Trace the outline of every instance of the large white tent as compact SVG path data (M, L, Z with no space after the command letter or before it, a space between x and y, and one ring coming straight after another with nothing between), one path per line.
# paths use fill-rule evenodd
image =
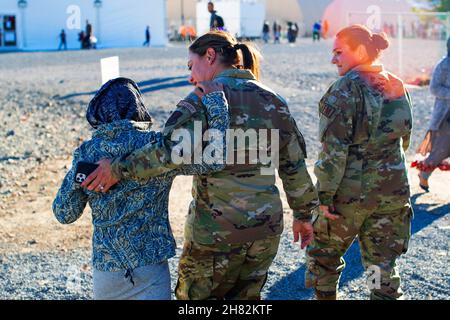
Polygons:
M151 44L155 46L163 46L167 43L166 24L166 0L0 0L0 49L43 50L57 49L59 42L58 34L64 29L67 35L68 48L73 49L79 48L78 35L85 27L87 19L92 24L95 36L99 40L98 47L127 47L140 46L144 42L146 26L150 26L152 39Z
M216 0L214 2L217 12L224 20L226 30L239 37L260 37L262 28L266 15L266 0ZM197 5L196 20L197 18L197 31L199 35L203 34L209 31L210 27L210 13L206 10L209 0L198 0Z

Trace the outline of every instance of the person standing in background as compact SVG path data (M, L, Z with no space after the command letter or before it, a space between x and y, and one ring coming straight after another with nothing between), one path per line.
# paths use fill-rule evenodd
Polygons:
M263 39L266 44L267 44L270 38L270 26L268 21L266 21L263 26L262 35L263 33Z
M444 168L444 160L450 156L450 37L447 42L448 55L435 67L430 87L431 92L436 98L431 122L429 130L424 140L418 149L417 152L423 156L429 155L424 161L416 162L415 165L419 170L420 186L424 191L429 192L429 185L428 180L435 169L439 167Z
M297 35L298 37L299 28L297 23L288 22L288 39L289 43L295 43L296 41Z
M58 50L61 50L63 46L65 51L66 49L67 51L67 39L66 34L64 29L63 28L59 36L60 40L60 44L59 45Z
M274 44L280 43L281 33L281 24L278 24L276 20L273 25L274 40Z
M151 37L150 28L148 25L145 32L145 41L143 45L144 46L145 46L149 47L150 45Z
M321 36L321 32L322 28L321 21L317 22L313 25L313 42L317 41L316 40L320 42Z
M84 41L84 47L91 50L92 46L93 28L91 23L87 20L86 21L86 29Z
M217 15L217 12L214 8L214 4L213 2L209 2L208 5L208 10L211 14L210 23L210 30L224 30L225 25L224 22L223 18L221 16Z

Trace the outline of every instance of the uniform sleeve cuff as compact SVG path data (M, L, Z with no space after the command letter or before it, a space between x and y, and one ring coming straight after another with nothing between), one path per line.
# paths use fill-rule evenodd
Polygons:
M115 178L119 180L123 179L123 177L121 165L121 158L115 158L111 164L111 170L114 177Z
M334 196L328 193L323 192L319 192L319 196L320 204L324 206L329 206L333 205L333 200Z
M311 212L295 211L293 213L294 218L299 221L306 222L311 222L313 213L310 211Z

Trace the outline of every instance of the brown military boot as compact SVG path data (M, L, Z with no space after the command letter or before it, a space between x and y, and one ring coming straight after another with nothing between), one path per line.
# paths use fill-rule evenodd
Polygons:
M327 300L331 301L334 300L338 300L337 293L335 292L327 292L315 290L316 300Z

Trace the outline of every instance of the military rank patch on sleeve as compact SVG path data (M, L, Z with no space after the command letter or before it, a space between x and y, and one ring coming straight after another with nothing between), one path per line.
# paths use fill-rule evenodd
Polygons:
M183 100L178 103L177 107L182 107L188 109L191 114L193 114L197 112L197 110L194 105L189 102L190 101Z
M173 112L169 119L167 121L165 125L166 127L175 125L180 117L183 115L180 111L177 111Z
M324 115L324 116L328 118L332 118L333 116L337 111L337 109L336 108L325 103L322 103L320 106L320 113Z

